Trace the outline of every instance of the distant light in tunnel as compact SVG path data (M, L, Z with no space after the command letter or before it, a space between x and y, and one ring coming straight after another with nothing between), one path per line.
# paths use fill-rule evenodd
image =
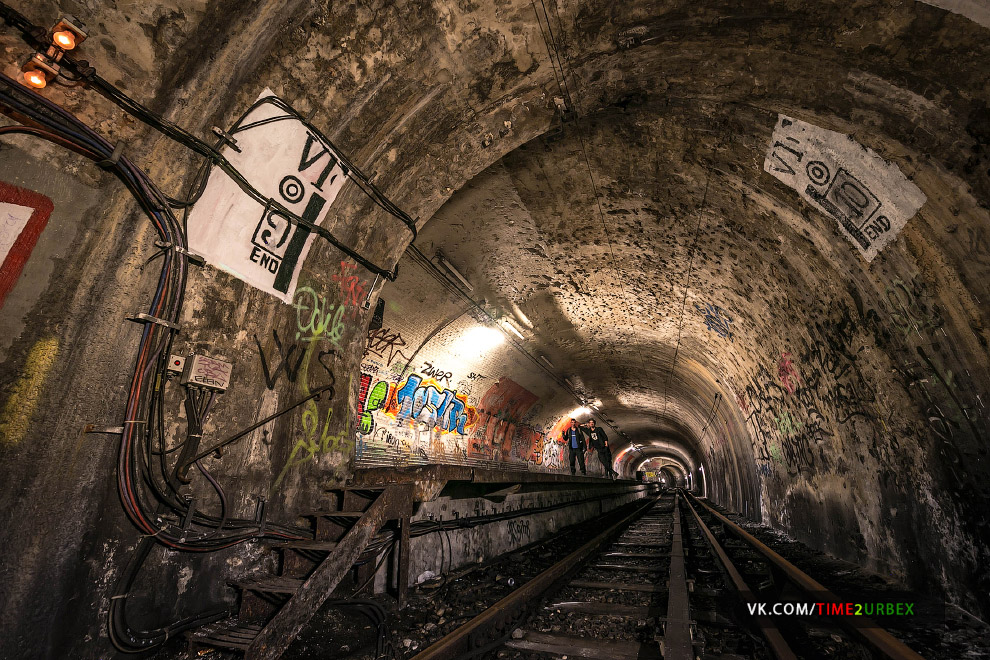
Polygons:
M505 336L496 329L482 326L476 326L468 329L452 346L453 352L462 357L479 357L494 348L505 342Z

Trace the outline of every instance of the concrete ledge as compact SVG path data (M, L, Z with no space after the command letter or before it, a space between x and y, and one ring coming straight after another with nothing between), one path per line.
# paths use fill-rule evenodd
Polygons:
M413 483L416 501L429 501L438 496L448 483L485 484L503 487L515 484L559 486L579 486L597 488L608 486L645 486L639 482L631 480L613 480L597 477L515 470L501 470L452 465L429 465L392 468L371 468L355 470L347 485L349 487L377 487L394 483ZM488 490L494 492L498 488Z

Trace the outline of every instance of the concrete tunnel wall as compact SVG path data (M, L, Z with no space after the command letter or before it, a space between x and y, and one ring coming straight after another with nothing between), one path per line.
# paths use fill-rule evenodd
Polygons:
M757 517L835 555L865 564L987 614L986 478L988 269L988 18L978 9L967 16L925 3L681 2L561 3L548 16L560 34L572 98L563 100L530 2L450 7L443 3L320 6L295 0L252 6L178 1L167 6L116 7L44 2L16 7L40 25L69 10L87 23L92 35L80 51L108 80L199 135L230 123L267 87L308 115L388 194L423 225L422 251L439 246L496 312L522 311L536 330L524 342L602 406L628 445L676 448L689 459L693 482L704 472L711 499ZM109 650L104 624L109 594L138 538L121 511L114 483L115 437L81 432L86 425L118 426L140 328L122 319L145 306L155 282L153 232L119 183L80 157L33 139L3 137L0 180L52 200L52 215L0 310L1 540L8 558L1 570L5 654L99 658ZM368 337L378 292L364 311L351 283L371 290L373 279L318 240L303 267L297 291L314 292L304 311L321 315L316 333L310 316L211 266L191 271L176 354L203 353L235 364L233 384L206 421L206 437L224 438L333 379L336 397L309 404L251 435L209 466L231 491L235 516L250 517L260 495L282 523L349 475L381 440L354 431L366 410L361 378L380 368ZM828 175L851 171L868 148L922 192L925 202L869 262L827 212L778 175L793 166L780 115L805 123L833 157ZM134 625L154 625L189 614L199 603L230 601L223 580L259 570L272 560L252 543L203 557L157 551L141 575ZM548 375L506 347L481 359L494 382L515 383L538 398L527 413L510 410L473 435L475 459L535 463L534 440L577 404ZM198 166L196 158L130 119L90 90L51 87L44 92L124 148L166 190L180 196ZM411 235L350 185L335 200L323 225L378 264L396 261ZM384 288L385 324L417 343L458 310L456 296L427 297L413 285L428 275L407 264L398 282ZM433 426L422 443L428 452L472 451L472 433L455 440ZM4 72L14 76L28 48L6 27ZM169 435L185 428L178 391L169 391ZM873 190L890 206L909 205L908 186ZM466 406L492 388L465 382ZM471 375L432 360L459 386ZM420 460L411 443L389 460ZM289 357L299 370L264 372ZM193 482L200 500L210 496L204 483ZM569 111L561 125L557 97ZM870 177L891 170L870 164Z

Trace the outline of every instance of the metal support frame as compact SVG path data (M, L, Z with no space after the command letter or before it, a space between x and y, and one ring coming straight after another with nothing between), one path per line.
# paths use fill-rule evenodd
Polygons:
M691 630L690 604L688 594L679 505L680 493L675 495L673 513L673 522L668 591L667 617L664 626L664 635L662 643L663 657L667 660L694 660Z
M411 506L411 487L406 484L389 485L375 500L340 540L326 559L303 582L287 602L264 627L246 650L246 660L275 660L281 656L310 619L331 594L387 519L408 519Z

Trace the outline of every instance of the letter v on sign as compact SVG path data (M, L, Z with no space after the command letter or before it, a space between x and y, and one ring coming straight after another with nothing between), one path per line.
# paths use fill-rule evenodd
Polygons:
M319 176L313 183L314 187L322 192L323 186L326 182L328 177L336 165L340 164L341 174L346 177L348 173L347 167L340 163L338 157L326 146L319 144L322 150L314 155L310 155L317 140L312 134L307 132L306 142L303 151L298 169L299 172L303 172L321 160L324 155L328 156L327 162L323 167L322 171ZM330 180L331 185L338 175L335 174Z

